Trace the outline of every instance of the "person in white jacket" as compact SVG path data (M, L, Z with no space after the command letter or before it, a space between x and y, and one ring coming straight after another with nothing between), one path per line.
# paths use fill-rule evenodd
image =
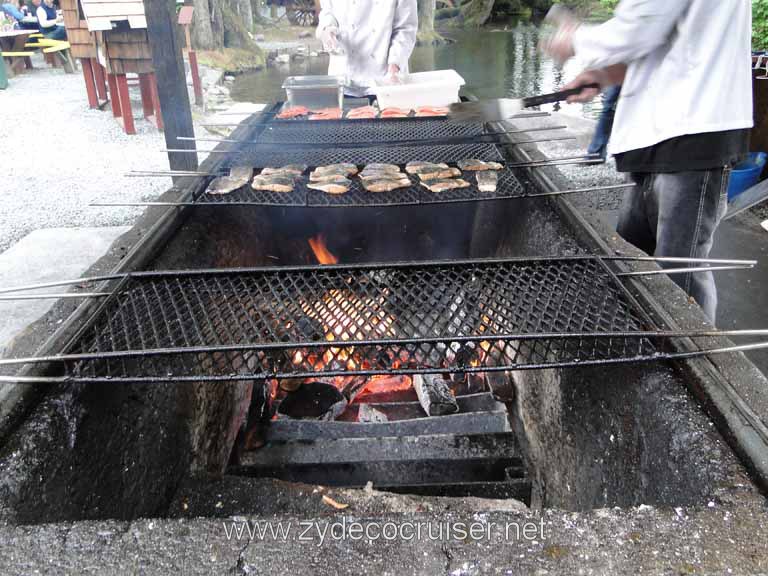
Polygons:
M320 0L321 8L316 36L323 41L324 48L330 53L329 75L344 77L346 82L346 94L352 96L365 96L370 94L371 87L380 82L395 81L400 75L408 73L408 61L415 45L418 21L416 0Z
M727 190L731 167L749 151L749 129L753 124L751 61L751 4L749 0L621 0L612 19L599 26L582 25L574 19L559 19L558 29L544 44L544 50L561 62L575 56L586 68L568 87L598 82L603 88L623 83L608 151L615 156L618 171L631 173L639 187L627 192L616 229L623 238L650 254L658 256L706 258L710 253L716 228L727 210ZM671 277L699 303L714 323L718 298L712 273L690 273ZM599 91L587 89L570 101L583 102L591 100Z

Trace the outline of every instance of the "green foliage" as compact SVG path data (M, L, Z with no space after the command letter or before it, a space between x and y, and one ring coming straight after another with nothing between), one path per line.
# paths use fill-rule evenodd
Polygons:
M768 0L752 0L753 12L753 48L759 50L764 50L768 49Z

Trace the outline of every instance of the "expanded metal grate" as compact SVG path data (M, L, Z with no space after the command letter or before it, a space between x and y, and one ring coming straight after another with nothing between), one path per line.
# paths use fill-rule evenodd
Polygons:
M456 123L448 121L444 118L415 119L318 121L274 121L269 123L256 139L262 143L311 143L321 145L332 145L340 142L355 143L397 141L451 137L477 136L484 133L485 129L483 123Z
M311 166L319 166L342 162L350 162L361 165L371 163L382 163L405 164L410 161L443 162L456 162L463 159L476 158L487 161L500 161L504 158L496 145L484 143L464 144L407 146L385 146L366 148L349 148L345 149L329 147L303 148L280 147L277 143L273 148L259 145L244 145L232 153L222 167L227 168L234 165L250 165L258 168L279 166L299 163Z
M483 192L478 189L475 172L463 172L461 177L471 185L466 188L456 189L435 193L422 186L417 176L409 176L413 186L386 192L370 192L364 189L360 180L355 177L351 177L352 185L346 194L331 194L307 188L308 178L307 174L298 180L295 189L289 193L281 193L253 190L249 184L232 193L225 195L202 194L196 201L201 204L237 204L271 206L342 207L365 207L431 204L501 199L523 197L536 194L536 188L528 183L521 172L506 169L499 172L499 181L495 192Z
M472 261L435 263L139 273L126 278L84 330L69 353L87 355L65 361L66 373L74 380L99 381L218 380L399 373L421 371L468 372L567 365L579 365L654 358L654 346L622 285L598 257L536 260Z

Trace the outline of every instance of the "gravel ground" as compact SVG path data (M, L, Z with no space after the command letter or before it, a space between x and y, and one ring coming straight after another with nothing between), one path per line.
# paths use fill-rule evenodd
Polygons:
M133 102L137 135L126 136L108 108L104 111L88 109L82 73L66 75L61 69L47 69L39 57L35 57L34 70L11 79L9 88L2 93L0 123L2 127L4 203L0 216L0 252L33 230L51 227L129 226L144 209L139 207L88 207L91 202L131 202L151 200L170 187L170 178L126 178L123 174L132 169L167 169L167 156L160 151L165 147L164 136L142 117L140 101ZM139 98L137 86L131 90L133 98Z

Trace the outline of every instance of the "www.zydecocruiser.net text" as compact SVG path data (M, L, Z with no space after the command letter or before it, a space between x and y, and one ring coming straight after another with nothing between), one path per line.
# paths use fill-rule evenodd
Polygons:
M431 540L436 541L479 541L500 538L509 541L545 541L544 522L542 517L538 522L530 521L501 522L487 521L404 521L400 522L390 521L383 522L355 520L344 517L331 521L265 521L231 520L222 521L226 540L285 541L314 542L319 546L332 541L369 541L390 540L413 541Z

